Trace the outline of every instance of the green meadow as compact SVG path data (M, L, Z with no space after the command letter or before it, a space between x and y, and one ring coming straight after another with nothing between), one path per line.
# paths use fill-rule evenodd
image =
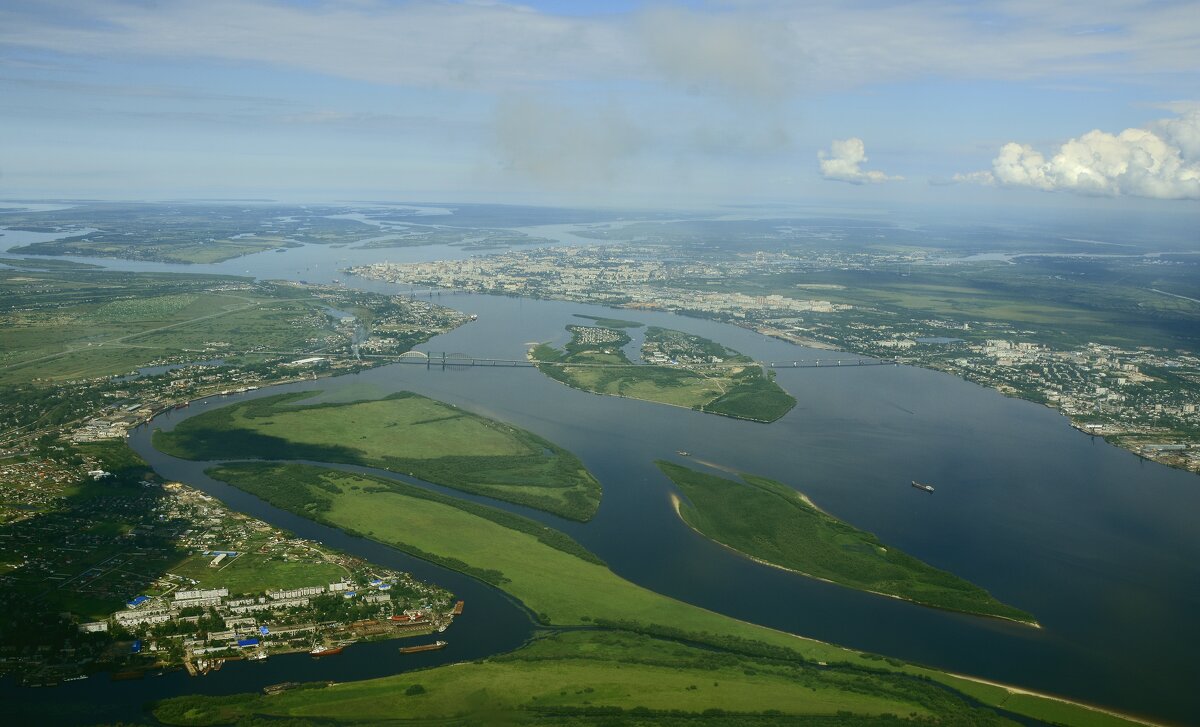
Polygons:
M367 721L420 713L471 722L471 715L490 714L507 720L541 716L597 716L587 709L602 706L621 724L679 709L681 716L733 719L715 724L751 724L742 720L818 714L862 720L887 712L907 721L931 713L954 724L990 724L991 714L963 709L952 692L926 689L930 679L955 690L968 689L979 702L1068 725L1114 725L1128 722L1080 706L1014 694L1005 689L746 623L663 596L619 577L561 533L524 518L448 497L414 492L419 487L307 465L253 465L225 466L210 473L283 508L436 561L493 583L529 608L544 626L595 629L535 643L510 655L372 681L273 697L187 698L162 704L155 715L174 724L217 724L257 714L308 718L324 721ZM750 657L764 664L792 664L820 683L775 681L765 667L744 663L730 671L714 670L709 658L740 659ZM602 650L587 635L614 634L612 659L593 660L589 655ZM729 693L691 694L706 689L720 690L737 669L752 680ZM427 703L401 703L411 685L421 683ZM756 690L758 676L773 685L786 706ZM725 716L710 711L749 708L752 694L761 706ZM926 701L934 691L952 699L953 705ZM712 679L698 682L698 658ZM557 707L559 712L537 712L540 706ZM643 661L657 668L638 673ZM701 655L685 650L699 646Z
M700 350L722 352L733 365L714 366L634 365L620 348L631 340L614 327L606 328L621 337L615 343L589 344L582 341L580 328L572 329L572 340L562 350L546 344L537 345L529 355L544 374L572 387L595 393L625 397L666 404L737 418L771 423L786 414L797 401L776 384L773 378L747 358L708 339L656 327L648 329L646 340L651 341L654 335L672 335L686 338ZM603 321L597 320L597 325L605 328Z
M658 466L676 485L685 498L676 502L679 514L686 523L701 534L747 556L786 569L861 590L899 598L939 608L1036 624L1033 615L998 601L985 590L880 542L875 535L858 529L818 509L801 494L780 483L761 477L742 475L743 483L662 461L657 462Z
M153 443L162 451L186 459L303 459L371 466L408 474L442 485L544 510L583 522L593 515L601 499L600 485L575 456L558 446L527 431L413 393L401 392L382 399L333 404L298 405L313 394L302 392L238 403L185 420L171 432L156 432Z

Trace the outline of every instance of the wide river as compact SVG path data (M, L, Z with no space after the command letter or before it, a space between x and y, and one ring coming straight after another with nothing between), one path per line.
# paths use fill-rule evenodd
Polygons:
M800 404L781 421L766 426L671 407L574 391L528 368L432 368L395 364L359 374L278 387L215 400L157 418L151 426L169 429L186 417L239 399L295 390L320 391L320 400L354 400L410 389L531 430L577 453L605 487L598 517L584 526L518 507L508 507L561 528L604 558L620 576L665 594L747 621L858 648L1179 723L1195 723L1200 712L1195 660L1200 641L1200 480L1194 475L1156 465L1076 431L1058 413L940 373L909 367L830 367L779 370L778 380ZM822 508L927 562L968 579L1039 618L1042 629L928 609L815 581L757 564L699 537L680 522L669 503L670 482L652 465L656 457L682 461L678 449L699 459L779 479L806 493ZM145 426L130 441L162 475L194 484L240 509L302 534L445 585L467 599L467 611L446 634L452 647L423 659L397 657L393 644L354 647L336 659L315 662L304 656L274 658L263 664L230 664L220 672L197 680L176 674L125 684L95 678L58 687L54 700L130 719L144 700L188 692L229 693L289 679L353 679L510 650L532 632L521 609L489 587L385 548L302 520L204 477L201 466L155 452ZM446 293L434 299L480 317L420 348L519 359L531 341L563 341L574 313L611 314L608 309L569 303ZM666 314L623 311L616 316L676 328L712 338L761 360L850 359L848 355L804 349L732 326ZM261 277L303 277L310 257L266 253ZM0 690L18 714L49 696L4 685ZM191 272L257 268L252 257L221 266L151 266ZM376 290L402 290L397 286L345 278L348 284ZM909 487L913 479L936 484L933 496ZM323 251L330 274L341 251ZM436 260L438 250L402 253ZM401 257L394 251L370 251L379 259Z

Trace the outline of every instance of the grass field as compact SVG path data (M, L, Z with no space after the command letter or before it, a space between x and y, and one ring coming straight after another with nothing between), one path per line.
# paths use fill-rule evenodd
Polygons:
M377 479L337 471L332 482L322 476L322 468L296 465L289 479L294 486L259 485L253 475L234 479L234 484L276 505L420 555L435 554L440 561L469 573L489 573L491 581L536 612L543 623L558 626L601 625L697 642L716 650L769 655L775 658L826 662L836 669L865 669L930 678L955 688L968 685L982 702L996 704L1013 697L1007 690L967 680L745 623L657 594L620 578L606 567L543 542L537 533L522 532L466 509L467 505L451 498L433 499L402 494L403 490L381 487ZM1070 725L1121 725L1124 721L1079 707L1038 699L1010 702L1008 707L1032 716L1054 714L1057 722ZM875 690L878 675L860 674L860 684L864 690ZM480 696L480 708L492 704L490 694ZM320 503L315 512L302 506L305 501ZM653 689L653 678L644 687ZM636 650L628 659L636 661Z
M678 504L679 515L696 531L743 554L774 565L853 588L903 598L924 605L1035 624L1034 616L1002 603L977 586L881 543L876 537L824 513L786 485L760 477L743 475L744 484L663 461L657 465L677 486L686 498Z
M431 482L540 509L584 522L593 515L600 501L600 485L573 454L531 433L415 394L404 392L380 400L304 406L293 406L311 393L289 394L232 405L188 419L171 432L156 432L154 445L165 452L188 459L305 459L372 466L410 474Z
M731 417L763 422L776 421L790 410L797 402L749 359L710 340L666 329L651 327L645 339L651 342L653 335L688 339L690 346L707 353L716 352L728 357L726 361L742 362L746 365L703 367L653 365L633 366L620 347L630 339L613 327L608 329L622 337L616 343L588 344L581 340L581 329L572 327L573 339L563 350L544 344L536 346L529 354L543 373L570 386L595 393L619 396L672 405Z
M256 594L266 590L295 588L309 585L330 583L341 580L347 576L347 571L336 564L316 561L312 558L285 560L277 556L250 551L241 553L219 568L209 567L213 557L205 555L193 555L171 568L170 573L195 580L197 589L227 587L231 594Z
M212 342L224 342L223 350L275 349L280 350L309 350L313 341L333 332L328 318L318 307L324 302L303 289L255 285L247 280L221 276L168 275L54 268L46 271L0 270L0 323L6 332L0 340L0 385L26 382L35 379L57 381L125 373L141 365L166 357L207 352Z
M801 718L841 715L847 725L885 714L963 720L978 725L1006 723L930 685L902 677L874 677L868 689L861 674L732 653L722 653L628 632L586 631L544 635L521 650L480 663L450 665L391 677L339 685L335 688L295 690L271 697L187 698L169 700L156 706L154 716L169 724L194 725L230 723L253 716L343 721L350 715L359 722L446 720L479 723L563 723L591 712L606 724L627 724L638 719L662 718L670 710L688 713L689 723L735 724L746 718L768 717L778 724ZM868 721L873 725L901 723L900 717L891 722Z

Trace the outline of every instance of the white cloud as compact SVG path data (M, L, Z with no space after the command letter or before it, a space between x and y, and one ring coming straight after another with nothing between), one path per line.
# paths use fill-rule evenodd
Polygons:
M285 4L268 0L208 0L204 2L113 0L41 0L37 3L0 3L0 46L53 51L84 57L133 58L201 58L295 68L382 84L489 88L562 80L666 82L697 90L769 96L804 87L833 88L925 77L1029 79L1097 76L1104 83L1163 73L1194 73L1200 46L1194 1L1133 2L1000 0L980 12L958 3L880 3L861 0L761 0L704 4L697 8L661 7L626 14L558 15L509 4L415 0L394 4L370 1Z
M889 176L878 170L861 170L860 165L868 160L862 139L854 137L843 140L833 140L830 152L822 151L818 153L820 175L827 180L848 182L852 184L877 183L902 180L900 176Z
M955 181L998 184L1014 187L1027 187L1049 191L1063 191L1092 196L1130 196L1163 199L1200 199L1200 110L1192 110L1176 118L1159 120L1144 128L1129 128L1117 134L1094 130L1065 142L1049 157L1027 144L1011 142L1004 145L992 163L992 170L955 175Z
M966 173L958 173L954 174L950 183L968 183L988 185L995 184L995 178L991 171L977 171Z

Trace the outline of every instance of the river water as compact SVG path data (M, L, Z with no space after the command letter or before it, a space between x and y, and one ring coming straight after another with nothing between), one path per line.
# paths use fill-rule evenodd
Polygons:
M1200 483L1194 475L1156 465L1074 430L1055 412L943 374L911 367L853 366L778 370L778 381L800 404L781 421L766 425L575 391L526 368L430 368L397 364L353 375L261 390L165 414L152 425L168 429L187 416L241 399L297 390L320 391L322 400L366 398L409 389L531 430L575 452L602 482L605 495L597 517L585 526L520 508L509 508L562 528L606 560L619 575L660 592L734 617L820 639L1176 722L1193 723L1200 711L1193 659L1200 640L1200 531ZM779 479L806 493L822 508L927 562L968 579L1039 618L1043 629L928 609L815 581L753 563L696 535L678 520L669 503L670 482L652 465L656 457L684 461L677 449L699 459ZM54 698L66 706L96 699L127 715L147 699L181 693L241 691L288 679L351 679L499 652L522 642L532 630L522 610L488 586L306 521L203 477L201 464L182 462L153 451L145 427L130 440L161 474L210 491L234 507L334 546L440 583L467 598L468 610L450 629L446 651L400 660L393 645L354 647L336 659L273 658L264 664L229 664L222 672L194 680L178 674L117 685L98 678L60 686ZM847 354L804 349L732 326L666 314L612 310L580 304L444 293L436 301L480 316L476 321L435 339L421 349L520 359L530 341L563 341L576 312L630 319L702 334L762 360L851 359ZM262 277L298 277L300 257L263 266ZM346 250L323 250L321 269L333 271ZM3 688L9 704L19 710L31 691ZM347 279L348 283L375 290L401 290L388 284ZM936 484L933 496L909 487L913 479ZM192 272L220 269L226 266L158 266ZM437 260L439 251L423 248L403 253ZM313 246L254 258L288 258Z

